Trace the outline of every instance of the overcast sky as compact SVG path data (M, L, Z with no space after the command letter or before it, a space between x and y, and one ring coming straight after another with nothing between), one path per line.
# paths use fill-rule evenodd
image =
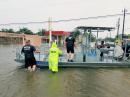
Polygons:
M25 22L32 22L43 21L47 21L49 17L52 17L52 20L59 20L75 18L82 18L107 15L113 14L117 14L122 13L122 11L125 7L127 10L127 12L130 12L130 0L0 0L0 24ZM69 22L53 23L52 25L52 29L55 30L61 30L70 31L74 29L75 27L80 26L114 26L115 28L116 24L116 23L119 17L110 17L112 18L93 19L89 20L75 21ZM29 25L19 25L1 26L0 28L8 27L9 28L19 29L19 28L24 26L35 31L42 28L48 29L48 24L31 24ZM128 33L129 30L128 29L130 25L130 15L126 17L126 32ZM122 18L120 15L121 21L120 21L122 24Z

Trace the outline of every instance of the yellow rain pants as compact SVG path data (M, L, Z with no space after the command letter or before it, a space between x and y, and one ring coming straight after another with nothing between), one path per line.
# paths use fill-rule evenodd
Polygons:
M58 59L60 54L62 54L62 53L61 49L60 51L56 44L57 43L53 42L51 48L49 50L49 55L48 59L49 65L49 70L51 70L53 72L58 72Z

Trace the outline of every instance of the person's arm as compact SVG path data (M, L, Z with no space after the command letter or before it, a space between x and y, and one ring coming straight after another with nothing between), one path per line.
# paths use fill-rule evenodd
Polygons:
M21 54L24 53L24 47L22 47Z
M50 53L50 48L48 51L48 57Z
M32 45L33 49L33 52L38 53L40 53L40 50L38 50L33 46Z
M32 51L35 52L36 50L36 48L34 46L30 45Z
M37 49L36 48L35 53L40 53L40 51L41 50Z
M62 50L58 49L59 56L60 55L62 55Z
M40 53L40 50L36 50L35 53Z
M67 37L64 42L64 46L66 47L67 41Z
M74 41L74 47L76 47L76 42L75 37L73 41Z
M113 53L114 53L114 57L115 56L117 48L116 50L116 48L115 46Z

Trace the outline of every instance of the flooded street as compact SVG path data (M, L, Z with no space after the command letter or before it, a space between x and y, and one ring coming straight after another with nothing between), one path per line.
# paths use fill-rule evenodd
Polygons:
M15 54L16 46L8 45L4 46L0 46L0 97L129 97L130 93L130 68L99 68L95 69L89 68L60 68L58 73L52 74L47 68L43 69L38 69L37 71L33 72L28 72L24 69L20 67L22 65L21 64L14 61L15 57Z

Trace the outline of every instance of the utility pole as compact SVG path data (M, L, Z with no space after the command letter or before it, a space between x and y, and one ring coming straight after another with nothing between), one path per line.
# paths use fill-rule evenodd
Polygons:
M48 21L48 25L49 35L49 46L51 46L52 38L52 26L51 28L52 24L52 21L50 17L49 17Z
M119 39L119 32L120 22L120 18L118 18L117 27L117 39Z
M123 14L123 21L122 34L122 39L123 41L124 33L125 21L125 16L127 11L124 7Z

